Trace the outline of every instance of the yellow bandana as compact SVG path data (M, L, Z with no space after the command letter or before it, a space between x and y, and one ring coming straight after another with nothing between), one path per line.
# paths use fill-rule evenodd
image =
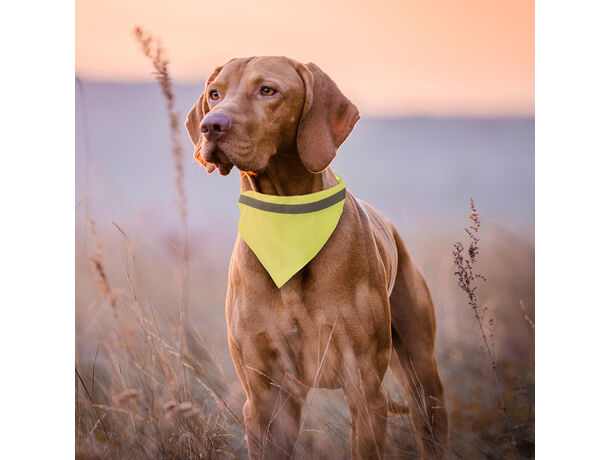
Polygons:
M318 254L332 234L338 223L345 203L346 189L340 177L336 176L340 183L334 187L312 194L292 196L282 196L268 195L252 191L241 192L238 204L241 214L238 229L241 236L268 272L279 289L284 284Z

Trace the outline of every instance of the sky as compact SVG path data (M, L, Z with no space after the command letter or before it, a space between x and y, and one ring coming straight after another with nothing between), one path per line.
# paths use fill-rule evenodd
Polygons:
M214 68L234 57L258 55L285 55L303 62L315 62L333 78L345 94L357 104L363 114L377 116L534 116L534 0L382 0L375 2L355 0L315 0L305 1L275 0L210 2L205 0L76 0L76 75L83 79L118 82L152 82L150 64L142 55L132 35L137 24L161 39L167 50L172 77L179 83L202 83Z

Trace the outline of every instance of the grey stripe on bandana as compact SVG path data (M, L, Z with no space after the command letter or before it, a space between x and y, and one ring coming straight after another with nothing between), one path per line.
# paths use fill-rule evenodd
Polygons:
M301 204L284 204L270 203L247 196L241 195L239 199L239 203L249 206L253 208L269 212L285 214L305 214L320 211L344 200L346 196L346 189L344 188L335 194L316 202Z

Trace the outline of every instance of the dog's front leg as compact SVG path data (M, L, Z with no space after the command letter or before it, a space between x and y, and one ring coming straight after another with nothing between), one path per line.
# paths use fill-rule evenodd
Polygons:
M350 413L350 435L351 459L383 459L384 441L386 432L388 408L387 401L378 378L369 373L364 379L361 372L355 370L346 380L350 383L344 386L344 391Z
M264 353L244 354L242 348L229 336L229 346L238 376L247 396L247 400L243 408L243 414L247 437L249 459L282 459L291 457L299 432L302 406L307 396L307 389L303 387L291 375L280 369L277 360L273 358L275 353ZM246 349L252 352L257 349L251 342Z
M243 410L244 420L247 432L248 447L250 459L287 459L292 457L299 430L303 402L300 398L293 395L280 385L278 386L259 376L254 383L249 377L249 387L248 398Z

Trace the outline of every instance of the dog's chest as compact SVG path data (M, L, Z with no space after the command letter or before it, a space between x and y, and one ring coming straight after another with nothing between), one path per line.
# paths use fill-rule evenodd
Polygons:
M286 285L263 305L256 303L252 296L237 296L231 305L227 305L228 323L232 341L236 342L242 351L244 362L257 363L254 367L267 368L264 372L274 373L281 369L293 376L307 386L312 386L316 380L318 386L326 388L337 388L336 372L330 370L340 368L336 344L332 341L345 329L334 308L324 308L321 304L306 301L297 288Z
M313 301L317 296L305 295L301 287L302 274L297 274L280 289L273 286L268 289L267 283L255 285L251 282L258 277L264 278L264 274L259 270L254 274L248 274L248 282L246 286L240 285L230 287L230 292L227 307L228 322L232 336L236 338L244 338L263 333L275 339L289 341L294 340L305 340L308 332L332 323L331 311L322 304Z

